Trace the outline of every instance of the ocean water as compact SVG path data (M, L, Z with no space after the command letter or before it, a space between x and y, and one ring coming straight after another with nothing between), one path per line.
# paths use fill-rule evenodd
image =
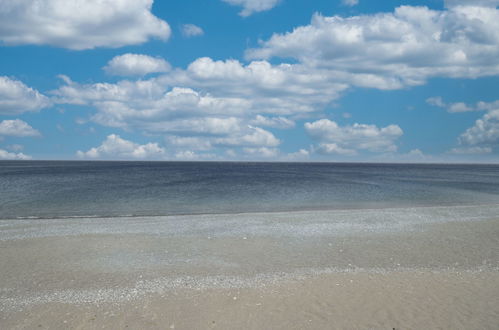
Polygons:
M374 209L400 207L471 205L499 204L499 165L435 165L316 163L254 163L232 162L93 162L59 161L0 161L0 219L31 218L145 216L195 214L264 212L308 210Z

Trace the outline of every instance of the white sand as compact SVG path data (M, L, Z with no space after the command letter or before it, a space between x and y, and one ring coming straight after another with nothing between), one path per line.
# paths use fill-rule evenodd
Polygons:
M0 329L101 329L169 329L342 329L497 329L499 324L499 230L498 205L488 206L395 209L391 210L315 211L285 213L138 218L31 220L0 220Z
M107 303L93 304L48 303L2 314L2 329L170 329L337 329L497 329L499 322L499 272L395 272L383 274L359 273L329 274L293 281L285 281L263 287L235 289L207 289L201 290L179 289L161 294L152 294L120 304Z

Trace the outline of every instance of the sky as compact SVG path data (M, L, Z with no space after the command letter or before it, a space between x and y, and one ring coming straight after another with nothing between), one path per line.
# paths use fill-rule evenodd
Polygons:
M0 159L71 160L333 161L360 162L472 162L498 163L499 156L499 0L308 0L26 0L22 1L0 0Z

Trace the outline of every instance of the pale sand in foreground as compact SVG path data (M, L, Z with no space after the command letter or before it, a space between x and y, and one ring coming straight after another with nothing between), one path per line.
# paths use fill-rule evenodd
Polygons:
M0 329L217 329L499 329L499 205L344 211L314 211L286 213L102 219L0 220Z
M121 304L80 305L52 303L31 307L23 311L3 314L2 329L174 329L441 329L497 329L499 325L499 273L490 271L474 272L414 272L393 272L384 274L368 273L349 273L327 274L299 280L288 281L257 288L229 289L184 290L180 289L162 294L155 294Z

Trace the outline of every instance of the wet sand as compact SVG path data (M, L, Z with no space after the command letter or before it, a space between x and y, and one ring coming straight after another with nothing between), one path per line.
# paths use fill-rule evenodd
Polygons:
M499 321L499 230L498 205L486 206L344 211L316 211L264 214L218 215L137 218L24 220L0 220L0 329L170 329L497 329Z

